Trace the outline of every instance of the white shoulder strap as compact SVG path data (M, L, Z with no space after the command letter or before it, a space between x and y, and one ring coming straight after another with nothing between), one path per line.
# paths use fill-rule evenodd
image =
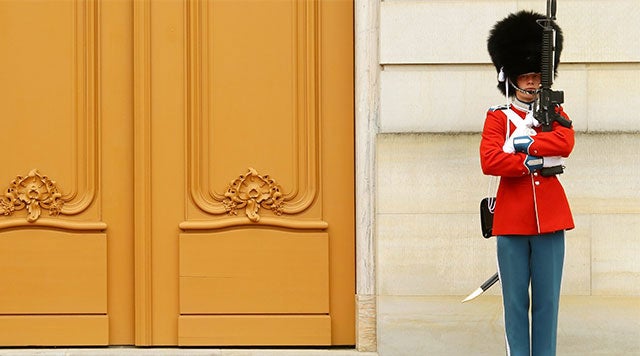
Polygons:
M524 120L511 109L509 108L510 109L503 110L503 111L509 120L518 128L524 125Z

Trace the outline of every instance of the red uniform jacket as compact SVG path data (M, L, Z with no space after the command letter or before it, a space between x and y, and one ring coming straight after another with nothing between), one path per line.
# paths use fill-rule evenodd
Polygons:
M481 166L484 174L501 177L496 199L493 227L493 235L532 235L572 229L574 224L571 212L564 190L556 176L544 177L537 172L530 173L524 162L527 154L522 153L506 154L502 148L505 141L507 121L511 127L510 132L514 133L515 127L500 109L492 109L488 111L484 125L480 147ZM574 128L565 128L554 121L551 132L542 132L540 127L536 128L537 135L532 137L534 141L529 148L530 154L536 156L557 156L568 157L574 146ZM511 106L514 112L524 119L526 113ZM568 118L561 107L557 110L563 117Z

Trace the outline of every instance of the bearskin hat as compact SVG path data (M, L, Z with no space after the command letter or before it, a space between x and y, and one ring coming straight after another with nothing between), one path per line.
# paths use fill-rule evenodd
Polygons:
M490 32L487 43L487 47L492 61L498 73L502 70L506 78L510 79L512 83L516 82L517 76L522 74L541 71L541 56L543 27L536 21L547 16L531 11L524 10L509 15L496 23ZM563 44L563 37L561 29L556 23L551 22L556 34L554 66L556 75ZM498 89L505 95L505 84L498 81Z

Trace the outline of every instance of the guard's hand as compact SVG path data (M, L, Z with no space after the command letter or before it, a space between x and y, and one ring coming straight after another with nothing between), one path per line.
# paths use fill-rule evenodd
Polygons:
M564 166L565 159L563 157L559 156L552 156L548 157L543 157L543 167L547 167Z
M529 149L532 144L535 140L530 136L518 136L513 139L513 145L516 152L519 152L529 154Z
M529 173L542 169L544 165L544 158L542 157L527 155L524 161L524 165L526 166L529 171Z
M534 116L533 111L529 111L531 112L528 112L523 121L524 121L525 126L529 128L536 127L540 126L540 123L536 120Z
M535 130L523 125L515 130L511 135L505 142L503 146L503 151L506 153L514 153L517 151L514 147L514 140L519 137L531 137L537 134ZM525 153L527 152L522 152Z

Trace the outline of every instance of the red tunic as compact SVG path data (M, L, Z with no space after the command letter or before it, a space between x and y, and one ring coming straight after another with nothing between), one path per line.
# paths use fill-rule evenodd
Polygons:
M521 153L507 154L502 149L505 139L507 122L511 125L510 133L514 132L515 127L501 110L488 110L484 125L480 147L481 166L484 174L501 177L496 199L493 227L493 235L532 235L572 229L574 224L569 205L564 190L556 176L544 177L537 172L530 173L524 163L527 154ZM551 132L542 132L540 127L536 128L537 135L533 137L534 141L529 148L530 154L536 156L557 156L568 157L574 146L574 128L565 128L554 121ZM511 105L512 109L523 119L526 113ZM564 118L569 118L560 107L558 111Z

